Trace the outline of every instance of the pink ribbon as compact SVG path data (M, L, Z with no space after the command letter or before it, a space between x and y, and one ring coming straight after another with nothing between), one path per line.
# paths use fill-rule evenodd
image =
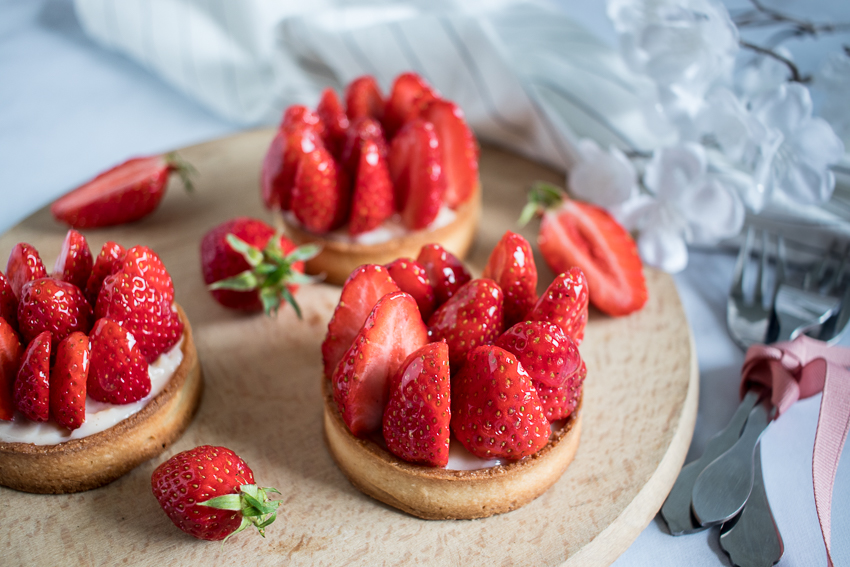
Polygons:
M828 565L833 566L831 551L831 504L833 487L841 453L850 429L850 361L850 348L830 347L825 343L802 335L795 340L771 345L754 345L749 348L743 365L741 390L742 394L755 385L770 389L772 402L780 415L799 399L823 392L814 444L812 469L815 503L827 553Z

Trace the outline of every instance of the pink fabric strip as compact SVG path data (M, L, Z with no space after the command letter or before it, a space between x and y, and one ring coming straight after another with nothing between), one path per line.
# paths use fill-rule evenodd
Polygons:
M766 345L753 345L748 350L742 370L741 395L753 386L763 386L771 390L771 400L780 415L799 399L823 392L814 444L812 469L815 503L826 549L829 567L833 566L831 551L831 505L833 486L842 450L850 429L850 361L850 349L839 347L830 347L823 342L802 335L793 341Z

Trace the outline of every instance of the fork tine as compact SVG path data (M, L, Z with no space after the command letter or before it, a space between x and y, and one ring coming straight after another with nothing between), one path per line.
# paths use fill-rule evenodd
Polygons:
M749 226L745 241L740 248L736 263L730 294L737 297L743 297L744 293L743 280L743 276L744 268L749 258L753 243L754 235L754 228Z

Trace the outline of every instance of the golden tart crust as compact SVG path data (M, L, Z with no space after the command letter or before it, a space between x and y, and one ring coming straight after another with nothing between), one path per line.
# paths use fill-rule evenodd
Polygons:
M184 334L182 346L183 358L165 388L140 411L106 430L81 439L75 439L53 445L36 445L28 443L0 443L0 485L27 492L38 493L70 493L88 490L108 484L147 460L159 455L181 436L190 423L199 405L203 388L203 379L190 325L184 311L178 306L179 315L184 324Z

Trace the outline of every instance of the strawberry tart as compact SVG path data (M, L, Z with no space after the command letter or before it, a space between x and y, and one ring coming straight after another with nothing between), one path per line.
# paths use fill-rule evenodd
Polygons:
M279 215L287 234L296 245L320 243L323 251L307 263L308 273L326 273L327 281L341 285L356 267L365 263L384 264L396 258L415 255L425 243L435 242L462 259L471 245L480 214L481 205L477 143L459 107L439 94L415 73L404 73L396 79L386 100L373 77L363 76L349 83L344 94L345 108L334 90L326 88L315 111L298 104L288 108L265 157L260 180L264 205Z
M0 485L34 493L68 493L92 489L113 481L145 461L161 453L183 433L197 410L202 390L202 377L188 319L175 301L172 280L158 256L148 248L139 245L128 249L108 241L94 260L83 235L71 229L66 238L52 274L48 274L35 248L22 242L12 249L5 275L0 272Z
M481 279L474 279L455 257L438 245L425 245L416 259L403 258L384 266L371 264L358 267L346 281L322 346L325 440L334 459L352 484L369 496L424 519L466 519L484 517L517 509L542 494L563 474L577 451L581 428L581 392L587 369L579 353L588 311L587 281L577 267L558 276L540 298L536 293L537 273L527 240L509 231L494 249Z

